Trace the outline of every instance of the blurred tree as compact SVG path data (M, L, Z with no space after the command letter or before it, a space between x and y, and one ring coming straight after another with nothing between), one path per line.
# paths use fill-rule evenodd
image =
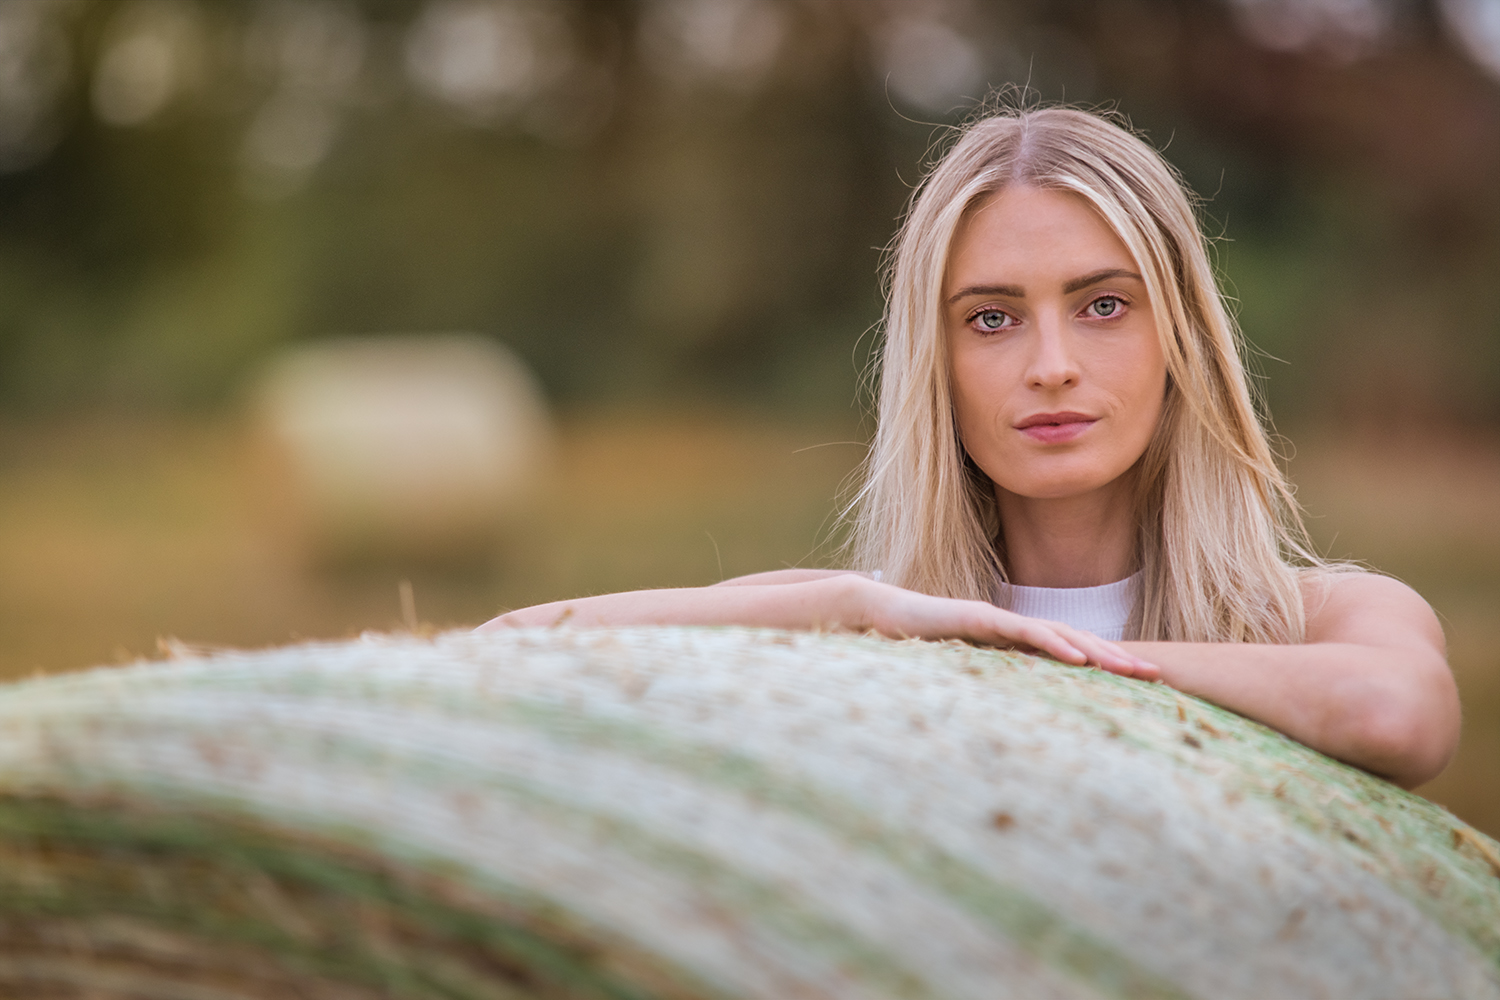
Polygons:
M0 408L214 405L277 343L324 334L469 329L501 337L533 364L553 393L570 400L698 396L816 407L847 407L879 307L879 254L934 143L992 86L1028 85L1027 100L1104 101L1127 112L1201 191L1248 337L1260 350L1278 415L1342 414L1357 419L1500 418L1500 326L1482 295L1500 259L1500 35L1483 0L1022 0L1004 3L805 0L238 0L8 0L0 12Z

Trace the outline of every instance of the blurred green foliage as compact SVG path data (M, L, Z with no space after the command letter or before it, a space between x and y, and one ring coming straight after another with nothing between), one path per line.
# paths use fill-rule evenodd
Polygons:
M991 87L1023 86L1026 99L1117 105L1178 165L1197 192L1278 417L1337 415L1363 421L1500 418L1500 320L1486 301L1500 258L1500 88L1482 68L1485 38L1466 36L1465 0L1016 0L990 3L811 0L363 0L7 0L0 24L0 408L18 413L219 406L278 343L341 333L473 329L505 340L564 402L698 399L814 411L847 409L875 339L880 253L931 150Z

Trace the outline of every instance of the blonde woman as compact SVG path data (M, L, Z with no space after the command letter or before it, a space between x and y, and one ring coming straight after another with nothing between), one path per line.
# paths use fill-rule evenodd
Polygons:
M1232 321L1219 294L1191 205L1173 169L1143 141L1110 120L1075 110L1053 108L989 116L971 125L919 186L897 241L890 269L877 429L857 503L851 571L784 570L734 579L712 587L603 595L521 609L482 626L668 624L729 624L869 630L896 637L947 638L1036 649L1066 662L1165 683L1263 722L1324 752L1411 787L1441 772L1457 744L1459 707L1437 618L1420 596L1394 579L1325 565L1308 547L1294 502L1254 411Z

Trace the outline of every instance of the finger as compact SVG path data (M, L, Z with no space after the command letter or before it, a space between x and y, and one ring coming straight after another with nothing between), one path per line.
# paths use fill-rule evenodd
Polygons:
M1009 632L1008 639L1018 639L1041 651L1053 656L1063 661L1077 665L1086 665L1090 658L1086 652L1063 635L1060 630L1053 628L1049 624L1035 620L1022 619L1023 623Z
M1125 665L1117 669L1114 664L1106 665L1106 669L1142 679L1151 680L1158 680L1161 676L1161 668L1155 664L1125 652Z
M1155 681L1161 678L1160 668L1143 660L1128 666L1101 665L1101 669L1118 675L1146 681Z
M1109 664L1124 665L1131 662L1131 658L1121 649L1092 633L1082 629L1078 629L1061 622L1045 622L1045 624L1073 646L1085 652L1089 657L1090 662L1099 665Z
M1154 665L1133 655L1117 644L1083 630L1069 629L1064 633L1069 642L1088 653L1091 661L1104 669L1121 675L1155 680L1160 674L1160 670Z
M1102 640L1095 638L1091 641L1070 637L1070 640L1090 654L1091 660L1104 668L1118 670L1133 670L1144 662Z
M1153 679L1160 674L1160 668L1155 664L1136 656L1118 645L1111 643L1111 648L1115 651L1137 670L1139 675L1150 674Z

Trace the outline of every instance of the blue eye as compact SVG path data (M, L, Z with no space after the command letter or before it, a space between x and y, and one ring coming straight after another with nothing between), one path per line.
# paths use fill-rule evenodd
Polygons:
M1090 303L1088 308L1097 318L1109 318L1118 314L1124 303L1119 298L1112 296L1104 296Z
M985 310L976 315L975 319L981 329L989 331L999 330L1005 328L1010 317L1001 310Z

